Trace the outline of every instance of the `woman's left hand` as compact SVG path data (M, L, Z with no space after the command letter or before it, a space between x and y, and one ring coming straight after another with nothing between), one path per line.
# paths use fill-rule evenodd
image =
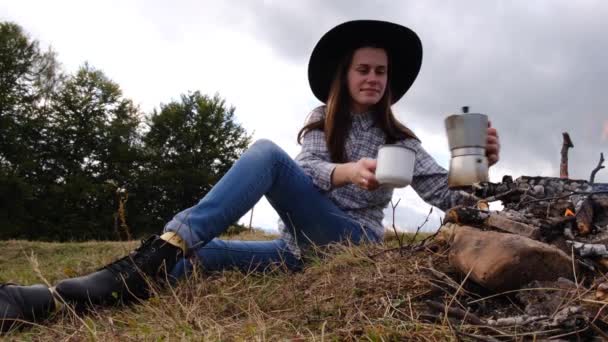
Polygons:
M491 126L491 122L488 122L487 136L486 151L486 156L488 160L489 166L494 165L499 159L500 147L500 143L498 135L497 130Z

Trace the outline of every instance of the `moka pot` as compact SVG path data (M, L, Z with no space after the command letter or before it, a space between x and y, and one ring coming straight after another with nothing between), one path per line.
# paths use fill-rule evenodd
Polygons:
M448 179L448 187L455 188L469 187L476 183L488 181L488 161L486 155L486 150L488 119L487 115L475 113L468 113L468 107L463 107L464 114L457 114L448 116L445 120L446 133L451 154Z

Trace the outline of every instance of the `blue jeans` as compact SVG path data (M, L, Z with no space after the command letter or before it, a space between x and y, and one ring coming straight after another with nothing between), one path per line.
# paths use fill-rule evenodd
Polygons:
M315 186L310 178L290 156L270 140L258 140L242 155L222 178L196 205L177 214L165 227L165 231L175 232L185 240L191 254L197 257L204 270L216 270L236 268L243 270L262 269L274 264L283 263L290 269L297 269L301 267L301 260L288 249L286 241L282 238L271 241L244 241L222 240L216 238L248 211L264 196L277 212L285 224L288 232L301 248L312 244L321 245L348 240L357 243L364 241L379 241L380 237L375 236L359 223L351 218ZM180 277L192 267L190 260L185 260L176 266L173 272L173 276Z

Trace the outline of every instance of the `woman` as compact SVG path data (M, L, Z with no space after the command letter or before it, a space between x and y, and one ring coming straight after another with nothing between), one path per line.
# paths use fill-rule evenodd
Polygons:
M0 288L0 315L4 314L5 327L15 320L38 321L67 302L81 308L89 304L101 304L147 298L149 294L148 278L159 281L167 277L166 270L174 277L181 277L191 265L185 255L196 256L206 271L237 267L246 270L282 263L291 269L299 269L302 265L300 250L312 244L321 245L348 240L356 243L381 241L383 236L383 210L392 198L392 189L380 186L374 176L378 146L387 143L403 144L417 151L412 187L426 202L445 210L465 200L460 193L450 191L447 186L447 172L426 153L414 133L396 120L390 106L402 97L416 78L422 61L422 47L417 35L406 27L387 22L363 20L343 23L326 33L317 44L310 58L308 73L311 88L315 96L326 105L312 111L307 123L298 134L298 142L303 145L300 154L293 160L279 147L267 140L258 141L249 148L224 176L198 204L177 214L166 226L162 235L151 237L129 255L91 274L61 281L51 290L41 285L27 286L5 285ZM262 196L266 196L281 218L281 238L273 241L223 241L216 238L231 224L244 215ZM489 127L487 150L490 165L498 160L499 145L496 130Z

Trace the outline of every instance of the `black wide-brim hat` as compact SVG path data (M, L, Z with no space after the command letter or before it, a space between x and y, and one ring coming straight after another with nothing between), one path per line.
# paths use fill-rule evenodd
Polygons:
M326 103L331 85L340 61L351 51L360 47L373 45L372 46L385 48L389 56L389 85L392 95L392 103L396 102L404 95L414 82L420 70L422 59L422 44L415 32L408 28L391 22L372 20L356 20L343 23L335 27L323 35L314 48L311 55L308 68L308 76L311 89L314 94L321 102Z

